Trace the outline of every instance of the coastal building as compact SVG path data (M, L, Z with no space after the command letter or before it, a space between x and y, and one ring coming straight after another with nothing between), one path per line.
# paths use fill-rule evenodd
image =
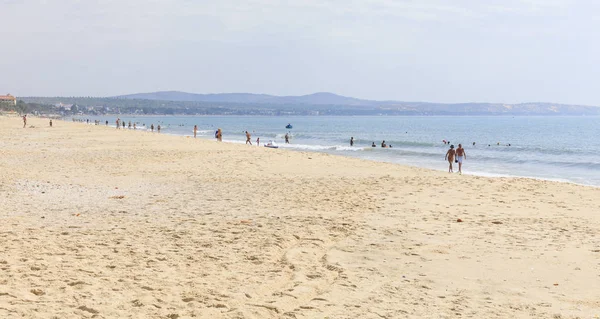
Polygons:
M16 98L13 96L9 94L5 95L0 95L0 105L5 106L16 106L17 102Z
M55 104L55 107L60 108L62 108L67 111L70 111L73 106L73 104L68 104L59 103Z

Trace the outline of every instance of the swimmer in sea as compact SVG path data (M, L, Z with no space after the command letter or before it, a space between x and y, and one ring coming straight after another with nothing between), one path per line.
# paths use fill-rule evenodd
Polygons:
M381 144L382 149L383 148L386 148L387 146L385 142L385 140L383 140Z
M448 160L449 164L449 173L452 173L453 171L452 163L454 162L454 157L456 152L454 149L454 145L451 145L449 150L447 152L445 158L445 160Z
M376 147L376 145L373 141L371 147Z

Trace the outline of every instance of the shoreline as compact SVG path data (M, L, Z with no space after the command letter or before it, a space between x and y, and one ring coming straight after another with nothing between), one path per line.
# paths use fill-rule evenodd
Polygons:
M600 185L580 183L575 182L559 178L546 178L531 176L524 176L483 172L466 172L464 175L476 176L490 178L511 178L520 179L520 178L536 180L570 184L595 188L600 188ZM441 168L439 169L426 166L421 166L376 159L366 159L355 156L350 156L342 154L336 154L332 152L306 149L296 149L292 147L287 147L283 146L279 149L297 152L302 152L328 154L335 156L340 156L346 158L352 158L382 163L398 165L405 167L417 168L430 170L438 172L445 172L446 168ZM162 134L166 135L188 137L193 138L193 133L189 134L172 133L164 132ZM223 143L240 144L245 144L243 140L223 140ZM199 136L198 139L212 141L215 139L205 136ZM114 123L109 122L108 126L114 128ZM187 116L179 116L176 115L168 117L189 117ZM72 121L61 119L63 121L68 122L72 122ZM103 123L97 126L105 126ZM79 123L83 125L88 123ZM142 116L145 117L153 117L151 116ZM159 118L163 116L155 116ZM267 118L271 116L263 116ZM126 129L130 131L134 129ZM141 128L139 130L143 132Z
M2 200L0 234L5 243L0 261L4 275L0 283L0 317L99 317L116 318L136 315L147 318L181 317L240 318L328 318L477 317L517 318L592 317L600 308L599 241L596 235L600 230L600 190L592 187L522 178L491 178L447 173L395 164L312 152L291 152L161 134L137 134L113 128L96 128L60 120L50 129L46 120L31 118L32 128L23 129L19 118L0 118L3 151L0 158Z

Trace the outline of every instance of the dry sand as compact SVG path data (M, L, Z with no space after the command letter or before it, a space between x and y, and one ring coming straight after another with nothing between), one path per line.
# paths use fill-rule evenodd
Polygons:
M25 130L19 118L0 118L0 318L464 318L597 318L600 312L600 188L528 179L477 177L327 155L277 150L57 121L52 129L45 119L31 118Z

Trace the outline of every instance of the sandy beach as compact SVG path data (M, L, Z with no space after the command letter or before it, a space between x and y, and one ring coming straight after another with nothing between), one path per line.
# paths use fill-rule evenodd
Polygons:
M46 119L30 118L25 130L19 117L0 117L0 318L448 318L600 318L600 188L521 178L490 178L456 174L315 153L296 152L59 121L51 129ZM440 154L440 168L445 169L444 154Z

